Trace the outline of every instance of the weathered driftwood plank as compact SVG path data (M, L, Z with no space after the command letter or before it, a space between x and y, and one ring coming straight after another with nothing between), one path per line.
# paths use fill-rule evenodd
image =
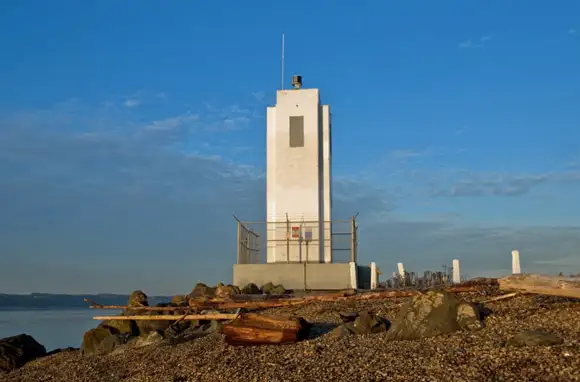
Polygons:
M337 302L351 300L366 300L409 297L413 296L421 292L417 290L385 290L383 291L372 292L355 295L348 295L348 293L336 293L323 295L283 298L275 300L253 301L211 300L190 300L190 304L189 309L194 308L198 310L207 309L222 309L227 310L240 308L252 310L290 306L305 304L313 302ZM142 307L116 306L105 306L94 303L90 308L97 309L122 309L132 311L182 311L189 307ZM485 286L479 285L461 286L450 287L446 289L449 292L454 293L475 292L480 290Z
M514 291L530 293L575 298L580 298L580 279L567 277L558 277L533 274L522 274L509 276L499 279L499 285L501 290L508 291Z
M183 320L233 320L237 318L239 314L194 314L185 316L175 315L139 315L117 316L97 316L92 318L95 320L99 320L103 321L108 320L166 320L170 321Z
M292 343L297 341L297 331L285 329L267 328L262 328L247 326L238 326L224 325L222 332L225 336L226 342L231 345L252 345L279 344Z
M487 303L499 301L516 297L522 294L521 292L512 292L514 293L510 293L498 296L482 301L483 304Z
M226 337L226 343L233 345L246 345L277 344L292 343L304 338L311 325L299 317L277 316L259 315L257 314L247 313L241 315L235 320L228 323L223 326L222 332Z

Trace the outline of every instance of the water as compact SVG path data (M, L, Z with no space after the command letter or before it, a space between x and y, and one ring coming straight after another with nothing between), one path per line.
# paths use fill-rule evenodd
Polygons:
M101 322L91 319L95 316L114 315L119 313L118 311L85 309L36 309L4 310L0 309L0 339L3 338L23 333L31 335L49 351L56 348L75 347L80 347L83 334L88 330L97 326Z

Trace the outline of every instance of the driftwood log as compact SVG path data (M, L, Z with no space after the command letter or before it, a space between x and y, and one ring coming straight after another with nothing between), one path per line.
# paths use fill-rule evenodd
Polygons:
M272 316L247 313L240 315L237 319L225 324L222 329L226 342L231 345L253 345L294 343L307 337L311 325L301 318L284 316Z
M417 290L385 290L381 291L371 292L354 295L351 295L347 292L313 296L295 297L290 297L275 299L268 299L261 301L236 301L220 299L218 300L213 299L190 300L190 307L135 307L111 305L108 306L97 304L89 300L91 304L90 308L97 309L120 309L134 311L182 311L187 308L196 310L211 309L216 309L221 310L242 308L248 310L255 310L305 304L313 302L334 302L358 300L368 300L394 298L411 297L421 292ZM455 286L444 289L452 293L460 293L477 292L488 286L479 284L478 285L462 286Z
M536 294L575 298L580 298L580 279L567 277L559 277L531 274L524 274L520 275L514 275L505 277L498 280L500 289L506 291L522 292Z
M237 318L239 314L194 314L190 315L185 315L181 316L177 315L138 315L116 316L98 316L92 318L95 320L99 320L103 321L110 320L165 320L169 321L184 320L233 320Z

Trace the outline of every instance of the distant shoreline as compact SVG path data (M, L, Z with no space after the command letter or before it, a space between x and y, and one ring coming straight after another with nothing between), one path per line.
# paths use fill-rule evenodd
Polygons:
M0 294L0 311L31 310L67 310L88 308L89 304L84 301L85 298L106 305L117 305L122 306L126 305L129 295L100 294L90 295L46 294L35 293L26 295L6 294ZM151 296L149 299L152 305L162 302L169 302L172 297L162 296Z

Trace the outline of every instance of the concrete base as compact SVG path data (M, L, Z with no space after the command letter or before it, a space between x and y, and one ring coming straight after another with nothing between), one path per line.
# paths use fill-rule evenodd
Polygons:
M267 264L235 264L233 271L233 285L242 286L252 283L261 286L269 282L276 284L282 284L286 289L306 290L336 290L360 288L370 284L370 267L358 266L354 263L271 263Z

